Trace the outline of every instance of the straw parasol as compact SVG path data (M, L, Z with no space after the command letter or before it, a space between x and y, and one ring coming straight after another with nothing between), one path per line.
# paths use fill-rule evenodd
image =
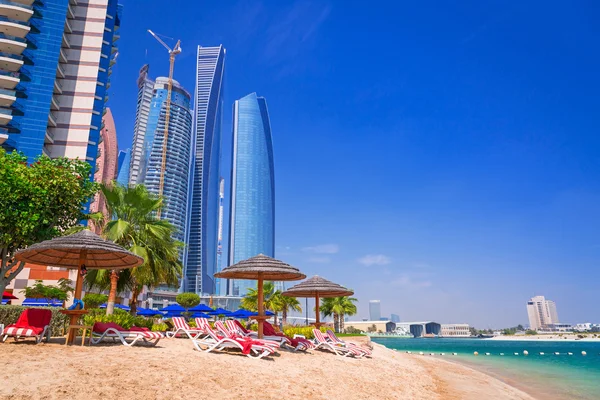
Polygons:
M74 295L74 299L80 299L83 285L83 276L87 269L119 269L132 268L142 264L144 259L128 251L111 241L106 240L89 230L83 230L77 233L48 240L28 247L15 253L15 259L29 263L61 267L78 270ZM75 325L80 313L71 313L71 325ZM72 334L69 339L74 339Z
M314 325L318 328L322 325L320 322L319 298L350 296L355 292L340 285L323 278L317 275L310 278L290 288L282 293L283 296L296 297L314 297L316 301L316 321Z
M259 338L263 338L263 321L267 319L264 312L264 301L263 286L264 280L271 281L289 281L305 279L306 275L302 274L298 269L286 263L267 256L260 254L245 260L241 261L222 270L214 275L217 278L237 279L258 280L258 315L253 317L258 321L258 334Z

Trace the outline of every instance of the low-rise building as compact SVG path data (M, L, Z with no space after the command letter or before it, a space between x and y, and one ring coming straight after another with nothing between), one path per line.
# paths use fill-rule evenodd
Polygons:
M348 321L344 323L344 327L347 328L353 327L364 332L393 332L396 328L396 324L390 321L384 321L379 320L375 321Z
M441 324L431 321L425 321L423 322L404 322L396 323L396 327L401 328L411 333L414 337L437 336L441 336Z
M467 324L441 324L441 336L446 337L470 337L471 335L470 330L470 326Z

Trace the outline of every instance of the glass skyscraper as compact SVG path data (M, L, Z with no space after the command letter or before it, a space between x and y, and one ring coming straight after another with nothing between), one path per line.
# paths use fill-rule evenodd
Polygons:
M274 257L275 242L275 192L273 151L271 130L266 100L253 93L235 101L233 111L233 151L231 175L231 194L229 236L229 251L228 266L245 259L261 254ZM241 296L246 295L247 289L255 286L255 282L246 280L229 280L228 295Z
M221 150L221 127L223 95L222 97L225 56L225 50L222 45L217 47L204 47L198 46L197 55L194 126L190 181L190 214L187 255L184 261L185 271L184 290L204 294L214 294L216 290L214 276L216 271L219 197L219 173Z
M102 121L110 80L111 69L115 62L121 9L116 0L110 0L92 6L72 0L1 0L0 5L0 134L4 134L0 141L5 148L23 152L31 162L40 155L86 159L91 165L94 172Z
M174 238L185 243L187 223L187 211L189 170L192 128L192 115L190 109L191 96L177 81L173 81L171 96L169 131L167 142L166 165L163 182L163 195L165 199L165 205L162 209L161 217L169 221L177 227L178 231ZM147 125L145 136L143 153L140 165L141 169L138 181L146 186L151 193L159 194L160 175L162 167L162 154L163 150L168 78L158 77L155 82L153 94L149 109Z
M153 97L154 87L154 81L148 77L149 69L149 65L146 64L140 69L137 81L138 93L133 139L131 151L130 164L128 168L129 174L129 184L133 185L137 184L140 171L147 127L150 110L150 105Z
M116 180L119 185L126 186L130 183L129 182L131 153L131 149L126 150L120 150L118 157L118 172Z

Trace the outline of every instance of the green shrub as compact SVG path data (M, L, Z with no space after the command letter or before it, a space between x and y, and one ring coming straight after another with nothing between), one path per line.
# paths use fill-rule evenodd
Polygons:
M291 337L297 334L305 336L308 339L314 339L313 328L315 327L311 326L303 326L299 327L295 326L288 326L283 329L285 335ZM326 327L320 327L321 332L325 333L328 328Z
M96 322L100 322L105 323L110 322L118 324L125 329L129 329L133 326L144 327L151 329L153 325L153 320L138 316L134 316L123 310L119 309L115 309L113 315L106 315L106 310L102 309L90 309L88 314L83 317L84 324L91 326Z
M84 303L85 309L95 309L99 307L101 305L107 302L108 298L108 296L104 294L91 293L87 293L82 299Z
M344 331L345 334L362 334L362 332L361 330L356 328L352 326L345 328Z
M200 298L198 294L194 293L189 293L185 292L187 293L182 293L178 294L176 298L176 302L181 306L187 310L196 306L200 304Z
M70 319L65 315L59 312L63 308L55 307L45 307L42 309L50 309L52 312L52 317L50 325L51 327L51 336L63 336L67 325ZM3 306L0 306L0 322L6 326L7 326L16 322L23 311L31 307L26 307L14 305L7 305Z
M524 333L527 335L537 335L537 331L533 330L528 330Z
M161 323L159 324L153 324L151 328L152 331L158 331L163 332L169 329L165 323Z

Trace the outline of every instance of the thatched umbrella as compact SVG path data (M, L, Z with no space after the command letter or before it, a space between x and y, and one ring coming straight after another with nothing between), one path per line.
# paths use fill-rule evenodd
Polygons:
M263 321L268 318L264 312L263 281L289 281L305 279L306 275L302 274L298 269L288 264L262 254L260 254L245 260L241 261L222 270L214 275L218 278L237 279L258 280L258 315L251 318L258 320L258 337L263 338Z
M15 253L15 259L32 264L61 267L78 270L74 295L74 299L80 299L83 285L83 276L87 269L119 269L132 268L140 265L144 262L143 258L128 251L111 241L106 240L89 230L83 230L75 234L59 237L32 245ZM82 312L77 313L70 313L71 325L75 325ZM70 336L71 341L75 338Z
M338 284L332 282L317 275L310 278L290 288L282 293L282 295L292 297L306 297L315 298L316 304L316 321L314 325L319 329L322 324L320 321L319 298L350 296L355 293L351 290L346 288Z

